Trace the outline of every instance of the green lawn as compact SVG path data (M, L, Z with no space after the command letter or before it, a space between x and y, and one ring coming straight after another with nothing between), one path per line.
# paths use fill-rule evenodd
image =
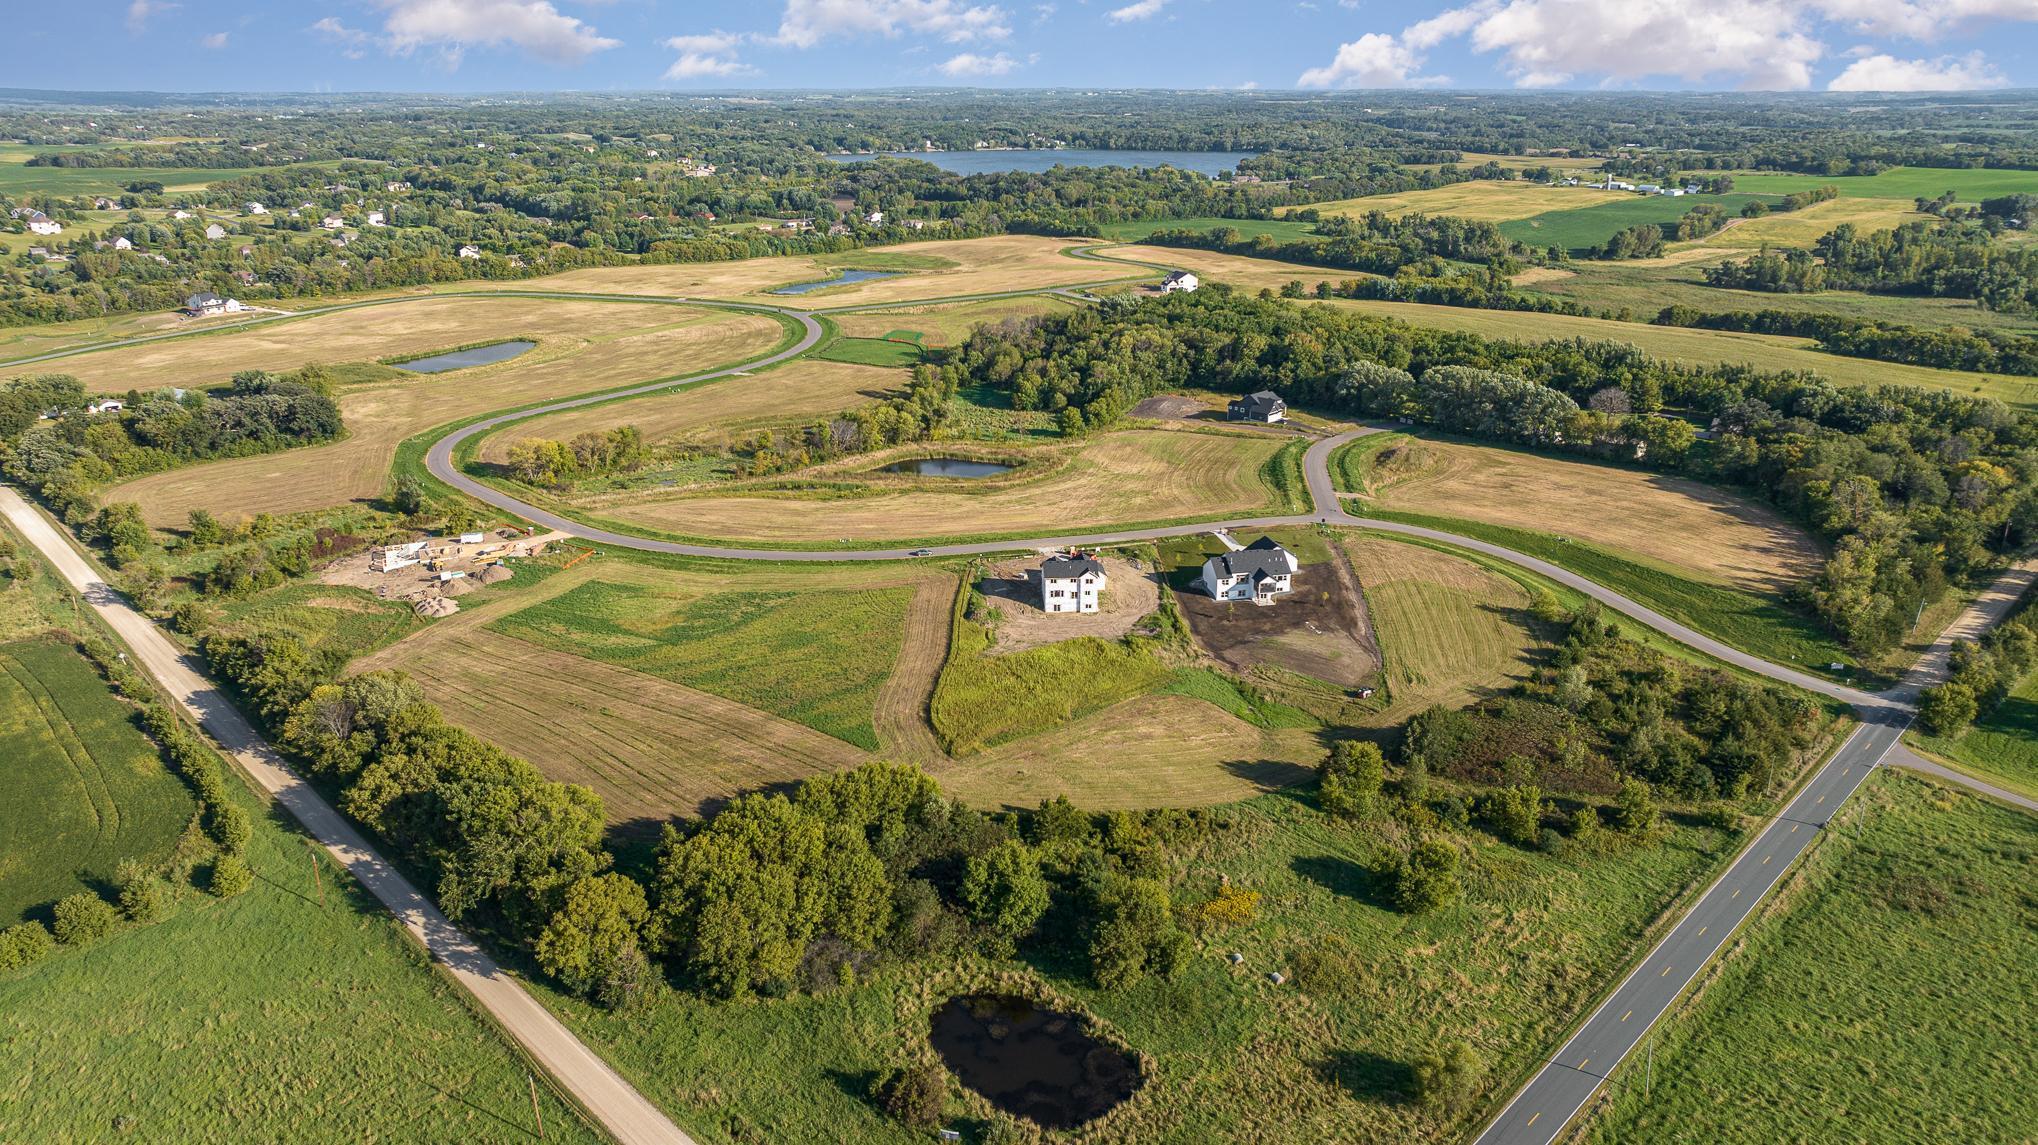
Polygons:
M52 639L0 643L0 790L5 792L5 812L0 814L0 927L11 925L69 894L107 884L120 860L133 858L150 864L166 858L195 811L196 803L183 781L168 768L157 748L132 723L129 707L112 694L91 663L69 646Z
M1098 228L1102 237L1122 242L1138 242L1161 230L1180 230L1207 231L1223 227L1233 228L1249 239L1267 235L1285 241L1312 237L1314 224L1297 220L1279 219L1268 220L1197 217L1191 218L1130 221L1106 224Z
M0 162L0 193L15 195L37 192L59 195L95 194L118 195L126 184L134 182L160 182L169 191L200 189L211 183L288 170L279 167L231 169L152 167L67 168L61 167L28 167L22 162ZM292 165L298 167L329 167L330 163Z
M306 842L243 791L237 792L256 823L249 859L258 875L251 891L222 902L186 886L168 919L127 928L85 951L59 951L36 967L0 976L0 1139L25 1142L176 1141L536 1141L526 1063L436 970L384 910L328 860L315 883ZM546 1142L596 1142L604 1140L549 1090L541 1074L538 1082Z
M294 635L331 670L397 640L423 623L403 601L381 600L358 588L295 582L232 603L222 610L221 619L230 626ZM532 562L520 562L517 566L520 576Z
M865 365L887 367L903 367L917 365L923 359L923 351L920 346L904 339L893 340L889 334L886 338L837 338L813 356L826 360ZM899 331L901 335L911 332Z
M1544 213L1498 224L1501 233L1508 238L1538 247L1556 246L1573 252L1600 245L1619 231L1645 223L1673 223L1701 204L1722 206L1732 218L1747 202L1762 196L1738 194L1670 196L1638 195L1618 201Z
M635 669L767 711L873 751L879 747L872 721L877 695L895 665L903 642L903 624L913 591L910 587L866 591L726 592L679 600L640 586L592 581L489 623L492 630L552 648Z
M1928 735L1919 729L1912 730L1921 747L1963 768L2010 788L2038 797L2038 671L2028 676L1989 714L1961 736L1950 739Z
M1781 1142L2013 1141L2029 1139L2038 1121L2038 1090L2030 1082L2030 1034L2038 1025L2038 994L2031 991L2031 968L2038 965L2038 902L2030 891L2038 847L2038 819L1885 770L1858 795L1862 827L1828 832L1778 904L1753 923L1715 980L1657 1035L1651 1090L1633 1060L1616 1075L1611 1107L1594 1122L1586 1139L1606 1145L1635 1141L1762 1145Z
M1735 192L1777 196L1831 185L1840 189L1842 197L1899 199L1935 198L1949 190L1956 191L1961 202L1973 203L1985 198L2017 193L2038 193L2038 172L2028 170L1896 167L1874 176L1836 177L1774 173L1734 174Z

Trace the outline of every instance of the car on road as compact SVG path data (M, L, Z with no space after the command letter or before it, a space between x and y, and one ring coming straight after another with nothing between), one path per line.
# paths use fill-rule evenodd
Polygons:
M908 555L914 557L924 557L933 555L932 549L923 548L912 550Z

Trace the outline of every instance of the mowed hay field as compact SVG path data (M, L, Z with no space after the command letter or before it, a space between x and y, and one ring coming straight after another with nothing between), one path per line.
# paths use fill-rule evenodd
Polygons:
M2030 890L2038 867L2038 822L2025 813L1888 769L1878 769L1835 830L1827 831L1775 901L1743 929L1709 983L1655 1037L1652 1087L1639 1086L1634 1065L1580 1138L1598 1145L1645 1141L1764 1145L1774 1142L2029 1141L2038 1130L2038 1091L2029 1084L2031 1030L2038 1027L2038 994L2031 989L2031 970L2038 962L2038 904Z
M864 541L1072 531L1085 528L1265 510L1275 503L1277 493L1263 480L1262 467L1292 438L1270 434L1173 430L1130 430L1106 434L1073 448L1044 447L1028 452L1029 464L1010 476L967 481L887 475L894 480L869 479L890 455L865 456L804 472L801 479L865 480L861 494L808 500L788 493L716 494L657 499L634 496L598 507L602 517L692 536L786 542Z
M903 269L893 277L791 295L769 294L774 288L832 278L839 267L860 265L856 258L842 255L777 257L713 263L591 268L515 283L519 290L643 294L766 301L778 306L807 309L900 302L1071 285L1146 274L1138 268L1117 268L1064 254L1071 240L1019 235L914 243L903 249L919 260L953 264L933 269Z
M1693 481L1636 470L1545 457L1493 447L1399 434L1380 443L1362 442L1362 493L1368 506L1543 531L1584 540L1698 580L1758 592L1775 592L1817 570L1820 555L1813 539L1766 508Z
M1694 365L1743 364L1766 370L1810 370L1842 385L1908 384L1963 394L1985 393L2013 404L2030 404L2033 388L2025 379L1999 379L1991 375L1875 361L1822 352L1813 340L1775 335L1683 328L1573 316L1484 310L1391 301L1338 299L1317 303L1400 320L1416 325L1469 332L1486 338L1538 342L1576 338L1632 344L1652 356Z
M1276 214L1285 215L1304 209L1313 209L1324 215L1362 216L1375 210L1396 216L1414 213L1455 216L1476 221L1499 222L1524 219L1547 212L1573 209L1633 198L1631 193L1579 187L1548 186L1520 181L1473 180L1438 188L1312 204L1308 207L1282 207ZM1540 161L1521 160L1529 166Z
M495 365L349 387L339 397L348 437L332 444L194 466L151 475L106 491L107 501L137 501L149 523L161 529L183 523L192 509L204 507L229 520L256 513L287 514L371 499L384 492L397 445L414 433L467 416L545 399L607 389L678 373L698 371L761 354L779 341L782 329L775 320L759 315L653 305L592 303L595 313L620 308L639 325L614 325L596 335L553 334L525 355Z
M1738 219L1714 234L1695 241L1694 246L1705 248L1731 248L1738 253L1766 246L1810 247L1821 237L1840 225L1851 224L1864 234L1889 230L1908 222L1930 219L1934 216L1917 212L1908 200L1842 197L1792 212L1775 212L1757 219Z
M1466 558L1420 546L1366 536L1348 536L1342 545L1361 587L1380 650L1388 704L1371 723L1381 727L1396 724L1433 705L1459 707L1503 693L1528 674L1543 638L1529 612L1530 596L1523 586Z
M927 307L910 307L834 315L830 318L845 336L861 338L906 337L925 347L951 346L965 340L971 330L980 325L1064 313L1076 305L1058 297L1034 296Z
M1290 281L1299 280L1308 288L1320 281L1335 283L1372 276L1358 271L1342 270L1200 250L1138 245L1105 247L1100 253L1109 257L1142 261L1192 271L1205 281L1219 282L1254 291L1264 288L1278 289Z
M0 928L13 924L29 911L108 881L123 858L152 863L167 857L194 812L196 802L156 749L131 723L131 709L111 693L93 666L72 648L51 638L0 643L0 788L6 791L7 814L0 816ZM8 596L27 596L27 590L15 587Z
M900 392L909 380L905 371L805 358L752 375L718 379L710 383L547 416L506 426L485 438L476 457L487 463L504 464L513 443L524 438L565 440L577 434L627 425L636 426L650 443L660 443L711 428L732 438L751 426L835 413Z

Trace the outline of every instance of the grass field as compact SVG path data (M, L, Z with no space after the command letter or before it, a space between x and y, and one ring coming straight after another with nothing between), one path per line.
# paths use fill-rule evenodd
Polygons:
M1816 571L1821 555L1812 538L1762 505L1694 481L1641 470L1557 458L1430 436L1395 434L1360 439L1333 466L1333 475L1371 507L1549 532L1592 543L1628 559L1659 565L1686 577L1757 593L1776 593Z
M1791 212L1775 212L1757 219L1737 219L1718 232L1696 241L1692 245L1705 248L1729 248L1739 253L1765 246L1811 247L1819 238L1841 224L1851 224L1864 233L1889 230L1907 222L1932 218L1914 211L1911 202L1893 199L1843 197Z
M890 454L862 456L803 472L802 479L855 483L842 495L815 497L786 493L630 496L593 507L602 517L688 535L781 542L916 540L947 536L1037 532L1256 511L1276 502L1276 492L1262 477L1262 468L1289 439L1273 435L1166 430L1128 430L1106 434L1072 448L1048 447L1027 453L1028 464L1010 475L967 481L873 473ZM1199 475L1196 481L1180 480L1185 472Z
M1385 301L1340 299L1320 303L1430 327L1464 331L1488 338L1535 342L1578 338L1632 344L1652 356L1694 365L1744 364L1767 370L1810 370L1843 385L1909 384L1961 394L1994 396L2013 405L2038 406L2038 384L2028 379L1881 362L1826 353L1809 339L1772 335L1661 326L1604 319Z
M1949 190L1957 191L1960 202L1973 203L1985 198L2016 193L2038 193L2038 172L2025 170L1991 169L1895 167L1874 176L1836 177L1774 173L1734 173L1735 191L1765 195L1780 195L1832 185L1840 189L1843 198L1873 198L1911 201L1919 197L1935 198Z
M1182 230L1207 231L1225 227L1235 229L1249 239L1267 235L1284 241L1307 238L1312 234L1314 224L1297 220L1230 219L1215 217L1188 218L1130 221L1103 225L1099 229L1101 237L1121 242L1137 242L1160 230Z
M1377 718L1379 727L1396 724L1433 705L1461 706L1503 694L1528 673L1543 638L1529 612L1529 594L1520 584L1458 557L1430 549L1365 537L1352 537L1342 546L1358 579L1381 650L1386 701Z
M1675 197L1612 192L1619 199L1586 206L1564 207L1501 223L1500 230L1506 237L1538 247L1554 246L1575 252L1601 244L1618 232L1637 225L1673 223L1703 203L1722 207L1731 216L1736 216L1745 204L1759 197L1746 194L1687 196Z
M989 300L931 307L906 307L834 315L830 318L844 335L861 338L913 336L922 346L940 347L958 344L978 325L1068 312L1075 305L1060 298L1042 296ZM1103 277L1116 273L1104 266Z
M2027 675L1993 711L1958 738L1936 737L1914 728L1912 734L1925 751L2010 789L2038 798L2038 672Z
M476 455L481 461L500 464L507 460L509 445L526 436L562 441L580 433L633 424L654 444L682 438L704 440L730 447L757 426L840 412L899 392L907 378L897 370L807 358L782 365L750 377L729 377L706 384L547 416L507 426L484 439Z
M1278 289L1293 279L1311 288L1318 281L1338 282L1369 276L1357 271L1339 270L1200 250L1137 245L1108 247L1098 253L1113 258L1134 260L1193 271L1204 281L1219 282L1254 291L1264 288Z
M827 278L846 261L879 270L878 263L839 256L788 256L715 263L592 268L515 283L513 288L574 292L616 292L767 301L778 306L809 309L905 302L1077 284L1145 274L1137 268L1120 269L1064 255L1070 241L1033 236L1009 235L984 238L915 243L908 254L952 264L942 269L905 270L899 277L879 279L802 295L773 295L768 292L781 286Z
M871 751L879 746L871 721L876 695L899 656L901 628L911 588L795 594L730 590L703 596L664 595L642 586L593 581L493 621L492 631L664 678L787 718Z
M0 360L10 360L112 340L177 332L182 330L234 325L258 315L225 316L194 323L173 312L119 314L57 323L0 328ZM61 366L52 363L10 367L0 366L0 372L10 377L22 373L62 370Z
M241 790L255 827L248 858L257 875L252 890L225 902L185 887L169 918L125 930L85 952L61 951L32 969L0 975L0 1140L59 1143L138 1141L535 1141L526 1062L483 1020L376 902L328 860L315 881L303 837ZM539 1079L546 1142L604 1141Z
M918 342L903 338L867 338L850 337L833 340L814 355L822 360L880 367L908 367L919 364L925 355Z
M130 707L113 695L90 662L68 645L49 639L0 643L0 779L9 808L0 821L0 927L10 925L66 895L109 884L116 864L129 858L152 864L167 857L195 811L195 802L183 781L170 771L156 747L133 726Z
M1568 211L1634 199L1631 193L1579 187L1549 186L1518 181L1473 180L1432 189L1326 202L1303 207L1282 208L1276 212L1283 215L1311 208L1323 215L1361 216L1375 210L1394 215L1416 213L1454 216L1476 221L1503 222L1528 218L1549 212Z
M2038 997L2030 990L2030 968L2038 962L2038 911L2029 889L2038 839L2038 820L1982 800L1884 770L1857 795L1859 828L1828 832L1777 901L1750 923L1713 979L1656 1037L1652 1086L1645 1092L1632 1065L1584 1139L1601 1143L1648 1141L1741 1145L1838 1141L2025 1140L2038 1123L2038 1093L2029 1084L2028 1031L2038 1027Z
M306 163L284 168L219 169L164 167L119 167L97 168L56 167L29 167L25 165L26 155L19 158L0 157L0 194L19 196L30 192L66 196L88 194L118 195L127 183L147 181L160 182L168 193L201 189L211 183L241 178L257 173L276 173L306 167L326 167L328 163Z
M192 508L205 507L229 520L259 512L286 514L372 499L384 493L398 443L414 433L458 418L539 400L616 387L684 370L696 371L763 353L782 337L779 323L762 316L641 304L503 300L558 311L548 322L561 322L578 311L583 321L582 332L545 335L537 349L499 364L343 389L339 399L348 437L330 445L205 464L151 475L105 491L104 500L139 502L148 521L159 528L183 523ZM397 321L409 303L382 314L372 309L365 314ZM458 344L457 326L442 335L438 345ZM288 324L265 333L278 337L293 328ZM489 313L485 300L474 313Z

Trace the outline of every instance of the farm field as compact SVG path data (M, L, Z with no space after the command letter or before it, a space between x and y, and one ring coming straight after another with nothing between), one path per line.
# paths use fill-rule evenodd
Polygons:
M1504 846L1482 833L1446 833L1466 851L1466 901L1430 916L1406 916L1384 908L1366 867L1372 849L1365 836L1325 819L1305 798L1273 793L1221 810L1235 825L1196 857L1197 870L1211 882L1219 872L1262 895L1260 919L1201 944L1174 978L1106 992L1063 965L1019 962L995 966L1039 977L1098 1016L1157 1065L1136 1122L1122 1125L1129 1139L1167 1141L1277 1141L1356 1140L1437 1143L1464 1139L1514 1075L1545 1054L1566 1025L1637 951L1643 934L1683 889L1708 872L1729 841L1709 829L1674 825L1658 845L1569 860ZM932 969L904 965L819 996L800 992L767 1005L726 1005L671 993L640 1014L616 1016L552 993L547 1001L629 1079L687 1124L732 1132L764 1125L787 1140L832 1139L902 1143L921 1139L916 1131L883 1118L849 1080L876 1076L898 1060L901 1012L943 988ZM1448 1114L1413 1101L1409 1061L1444 1038L1470 1038L1490 1066L1464 1112ZM1276 968L1291 982L1274 988L1265 975ZM1338 967L1311 980L1302 965ZM1233 949L1247 960L1234 968L1222 956Z
M1767 370L1809 370L1843 385L1909 384L1966 395L1985 394L2015 405L2038 406L2038 384L2027 378L1973 373L1857 358L1820 351L1812 339L1775 335L1660 326L1639 322L1362 299L1337 299L1318 303L1401 320L1417 325L1468 332L1488 338L1527 341L1547 341L1576 338L1629 343L1653 356L1691 364L1744 364Z
M2029 969L2038 959L2029 888L2038 821L1988 801L1885 769L1858 794L1846 817L1859 824L1826 833L1780 897L1749 923L1707 985L1655 1035L1653 1084L1646 1096L1633 1071L1588 1126L1584 1140L1600 1143L1647 1140L1747 1145L1783 1141L2020 1139L2038 1122L2038 1099L2025 1081L2027 1032L2038 1024L2038 1000L2029 989Z
M1774 212L1761 218L1733 220L1723 229L1695 242L1695 246L1706 248L1731 248L1737 253L1766 246L1811 247L1818 239L1840 225L1851 224L1864 233L1894 229L1903 223L1933 218L1915 211L1909 200L1844 197L1790 212Z
M791 495L723 493L680 497L637 496L593 505L588 511L618 521L686 535L790 543L924 539L945 536L1035 533L1253 511L1279 504L1278 495L1261 474L1265 466L1292 438L1273 434L1129 429L1104 435L1069 449L1045 447L1026 453L1028 464L1012 475L969 481L874 473L891 455L865 455L802 472L802 480L858 481L854 495L807 498ZM1200 475L1194 482L1179 480L1185 472Z
M831 320L846 337L877 338L917 335L918 344L928 347L950 346L962 342L977 325L1063 313L1075 305L1062 299L1045 296L1034 296L925 307L906 307L831 315Z
M1781 195L1830 185L1839 188L1843 198L1875 198L1911 201L1919 197L1932 199L1949 190L1957 192L1960 202L1976 202L1985 198L2016 193L2038 193L2038 172L2008 169L1895 167L1874 176L1824 176L1754 172L1734 174L1736 191L1767 195Z
M1933 736L1916 727L1911 733L1921 748L1961 769L1975 773L2006 788L2038 798L2038 672L2027 675L1994 710L1957 738Z
M524 1059L481 1019L374 899L329 861L315 878L302 838L244 790L235 792L255 824L248 858L257 875L250 891L224 902L185 886L165 920L122 930L87 952L61 950L33 968L0 976L0 1139L48 1142L90 1142L111 1139L273 1141L532 1140L536 1130ZM592 1144L603 1139L539 1081L545 1140Z
M590 319L617 305L641 325L615 326L594 335L555 334L528 353L496 365L345 388L339 398L348 436L337 443L188 467L151 475L107 490L105 501L137 501L150 525L163 528L183 523L192 508L205 507L227 520L262 512L281 515L376 498L386 489L397 444L415 432L463 417L544 399L615 387L676 373L697 371L763 353L781 339L779 323L764 316L633 304L591 303Z
M163 183L166 193L199 190L211 183L247 177L251 170L243 168L117 167L97 168L69 167L28 167L25 162L29 155L0 155L0 193L12 196L31 193L65 196L84 194L118 195L127 183L149 181ZM332 165L314 162L291 167L318 167ZM278 172L291 168L269 168Z
M1433 705L1459 707L1502 695L1529 672L1543 639L1529 611L1530 597L1521 584L1460 557L1435 550L1361 535L1347 537L1342 546L1362 587L1367 609L1381 648L1386 705L1375 718L1375 726L1394 726Z
M0 642L0 783L8 793L9 812L0 819L0 927L9 926L62 897L109 882L115 868L124 858L153 863L167 858L196 808L185 783L171 771L158 750L131 722L132 709L113 694L90 662L68 645L53 638ZM29 589L14 586L7 595L27 597Z
M1546 457L1502 448L1407 434L1362 439L1332 469L1342 484L1355 481L1368 506L1560 533L1675 570L1685 576L1755 592L1778 592L1816 570L1820 555L1814 540L1764 507L1693 481L1639 470Z
M654 444L705 433L731 444L751 427L835 413L900 392L908 378L897 370L807 358L781 365L748 377L728 377L697 386L547 416L509 425L482 440L477 456L482 462L505 463L510 446L523 437L565 440L580 433L633 424Z
M1268 235L1284 241L1309 237L1313 229L1313 223L1296 220L1235 219L1216 217L1199 217L1153 220L1138 220L1107 224L1099 228L1100 237L1121 242L1137 242L1160 230L1183 230L1206 231L1228 226L1249 238Z
M1191 249L1135 245L1108 247L1099 253L1107 257L1142 261L1192 271L1206 282L1221 282L1243 289L1279 288L1292 280L1300 280L1307 288L1319 281L1338 282L1371 276L1359 271L1339 270L1294 263Z
M218 329L261 316L256 314L192 320L167 311L110 315L67 322L0 328L0 361L24 358L104 341L202 329ZM8 374L63 370L61 364L51 363L11 367L0 364L0 371Z
M1530 218L1548 212L1567 211L1636 198L1631 193L1580 187L1549 186L1521 181L1472 180L1437 188L1327 202L1301 207L1282 207L1275 213L1283 215L1310 208L1324 215L1362 216L1375 210L1398 216L1413 213L1455 216L1475 221L1500 222Z
M716 263L590 268L508 284L504 288L573 292L610 292L750 300L803 309L882 304L1070 285L1146 274L1138 268L1115 268L1063 254L1071 241L1018 234L974 239L911 243L910 253L924 265L939 262L951 264L937 269L911 269L909 264L881 260L887 251L825 256L786 256ZM776 287L827 279L840 267L900 268L900 275L790 296L769 294Z
M1667 196L1641 195L1625 192L1610 192L1617 199L1585 206L1563 207L1501 223L1500 230L1506 237L1538 247L1554 246L1575 252L1597 246L1626 228L1649 223L1673 223L1703 203L1722 207L1731 216L1737 216L1743 205L1760 197L1748 194Z

